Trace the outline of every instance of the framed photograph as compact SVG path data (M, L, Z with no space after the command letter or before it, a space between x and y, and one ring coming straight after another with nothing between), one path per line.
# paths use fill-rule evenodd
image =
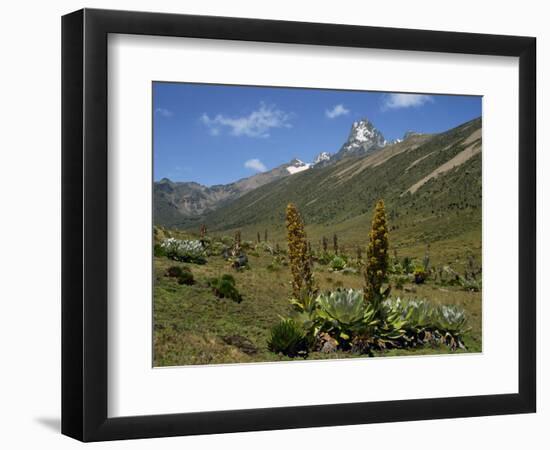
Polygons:
M536 76L536 38L309 23L84 9L62 17L62 244L62 433L83 441L93 441L536 412L536 404L536 195Z

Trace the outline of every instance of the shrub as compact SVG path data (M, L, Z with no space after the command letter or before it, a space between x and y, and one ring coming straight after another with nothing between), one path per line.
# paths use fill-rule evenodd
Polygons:
M342 270L346 267L346 263L345 259L339 256L335 256L330 262L330 266L334 271L338 271Z
M401 290L403 289L405 284L408 280L408 278L403 276L399 276L394 279L394 284L395 288Z
M268 350L274 353L280 353L287 356L294 357L299 355L303 356L307 356L307 343L305 334L302 329L301 326L291 319L284 319L271 329L271 333L268 342Z
M462 286L462 277L454 270L449 266L444 266L437 269L436 274L437 272L438 280L439 284L443 285L456 286Z
M407 256L405 256L402 261L401 265L402 267L403 273L408 274L413 272L413 263L411 258Z
M406 272L400 262L395 262L393 263L392 263L388 270L391 273L396 275L400 275L406 273Z
M166 276L170 277L174 277L176 278L182 275L183 271L182 267L178 266L170 266L166 271Z
M330 253L326 252L322 252L317 258L317 262L322 265L327 265L332 261L334 257L335 256Z
M214 278L209 281L209 284L213 291L216 296L220 298L228 298L238 303L239 303L243 300L242 296L237 289L235 285L235 280L233 276L229 274L225 274L218 278Z
M222 236L220 240L226 246L232 247L233 243L233 238L229 236Z
M221 280L226 281L234 285L235 285L236 282L234 276L230 274L224 274L221 276Z
M218 241L219 242L212 242L208 249L208 254L211 255L218 256L222 255L225 249L227 249L227 248L223 243Z
M189 269L182 271L181 275L178 276L177 280L178 284L183 285L193 285L195 282L194 277L192 273Z
M481 281L474 279L460 278L460 284L462 289L466 291L475 292L479 292L481 289Z
M159 244L155 244L154 247L154 256L157 257L165 257L166 255L165 249Z
M165 252L167 257L177 261L199 264L206 264L205 251L201 242L197 240L179 240L174 238L170 238L163 241L161 245Z
M247 250L247 251L255 248L255 246L254 242L250 241L242 241L241 245L241 249L243 250Z

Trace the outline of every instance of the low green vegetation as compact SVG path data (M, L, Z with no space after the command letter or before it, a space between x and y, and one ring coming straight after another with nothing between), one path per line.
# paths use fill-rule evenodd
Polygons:
M225 274L218 278L212 278L208 283L217 297L222 299L227 298L239 303L243 300L242 296L237 289L235 283L235 278L229 274Z
M290 360L298 358L321 359L481 351L481 265L477 247L464 246L452 261L439 256L455 245L453 240L435 242L409 255L396 245L390 247L393 231L388 227L383 203L378 203L370 228L363 229L364 243L349 245L341 237L320 239L317 247L310 244L303 219L295 205L288 205L286 224L288 245L267 240L267 229L262 235L257 231L244 240L239 229L233 236L208 234L205 226L197 235L187 231L155 228L154 343L154 362L155 366Z

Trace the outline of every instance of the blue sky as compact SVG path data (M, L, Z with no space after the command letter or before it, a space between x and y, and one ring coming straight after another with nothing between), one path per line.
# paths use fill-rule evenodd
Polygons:
M481 97L441 95L402 94L358 91L259 87L153 82L153 128L154 180L166 177L174 181L195 181L205 185L224 184L282 164L295 157L309 163L320 151L337 152L348 137L353 121L367 117L383 134L387 140L399 138L408 130L426 133L442 132L481 115Z

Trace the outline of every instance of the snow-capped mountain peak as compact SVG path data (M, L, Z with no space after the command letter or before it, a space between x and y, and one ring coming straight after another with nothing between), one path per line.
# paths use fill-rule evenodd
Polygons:
M381 132L375 128L373 124L367 119L362 119L353 123L347 140L338 153L334 154L325 151L318 154L311 163L306 163L296 158L291 161L285 167L287 172L292 175L307 170L316 166L321 167L338 160L344 156L353 155L365 155L384 147L393 142L387 142Z
M312 165L308 163L304 163L304 162L296 158L294 158L285 169L291 174L293 174L301 172L306 170L310 168Z
M377 149L384 147L387 143L381 132L375 128L373 124L366 118L353 123L349 136L346 142L342 147L339 152L340 157L349 154L362 154L369 153Z
M315 158L313 162L313 165L316 165L320 163L325 162L330 160L332 155L328 152L320 152Z

